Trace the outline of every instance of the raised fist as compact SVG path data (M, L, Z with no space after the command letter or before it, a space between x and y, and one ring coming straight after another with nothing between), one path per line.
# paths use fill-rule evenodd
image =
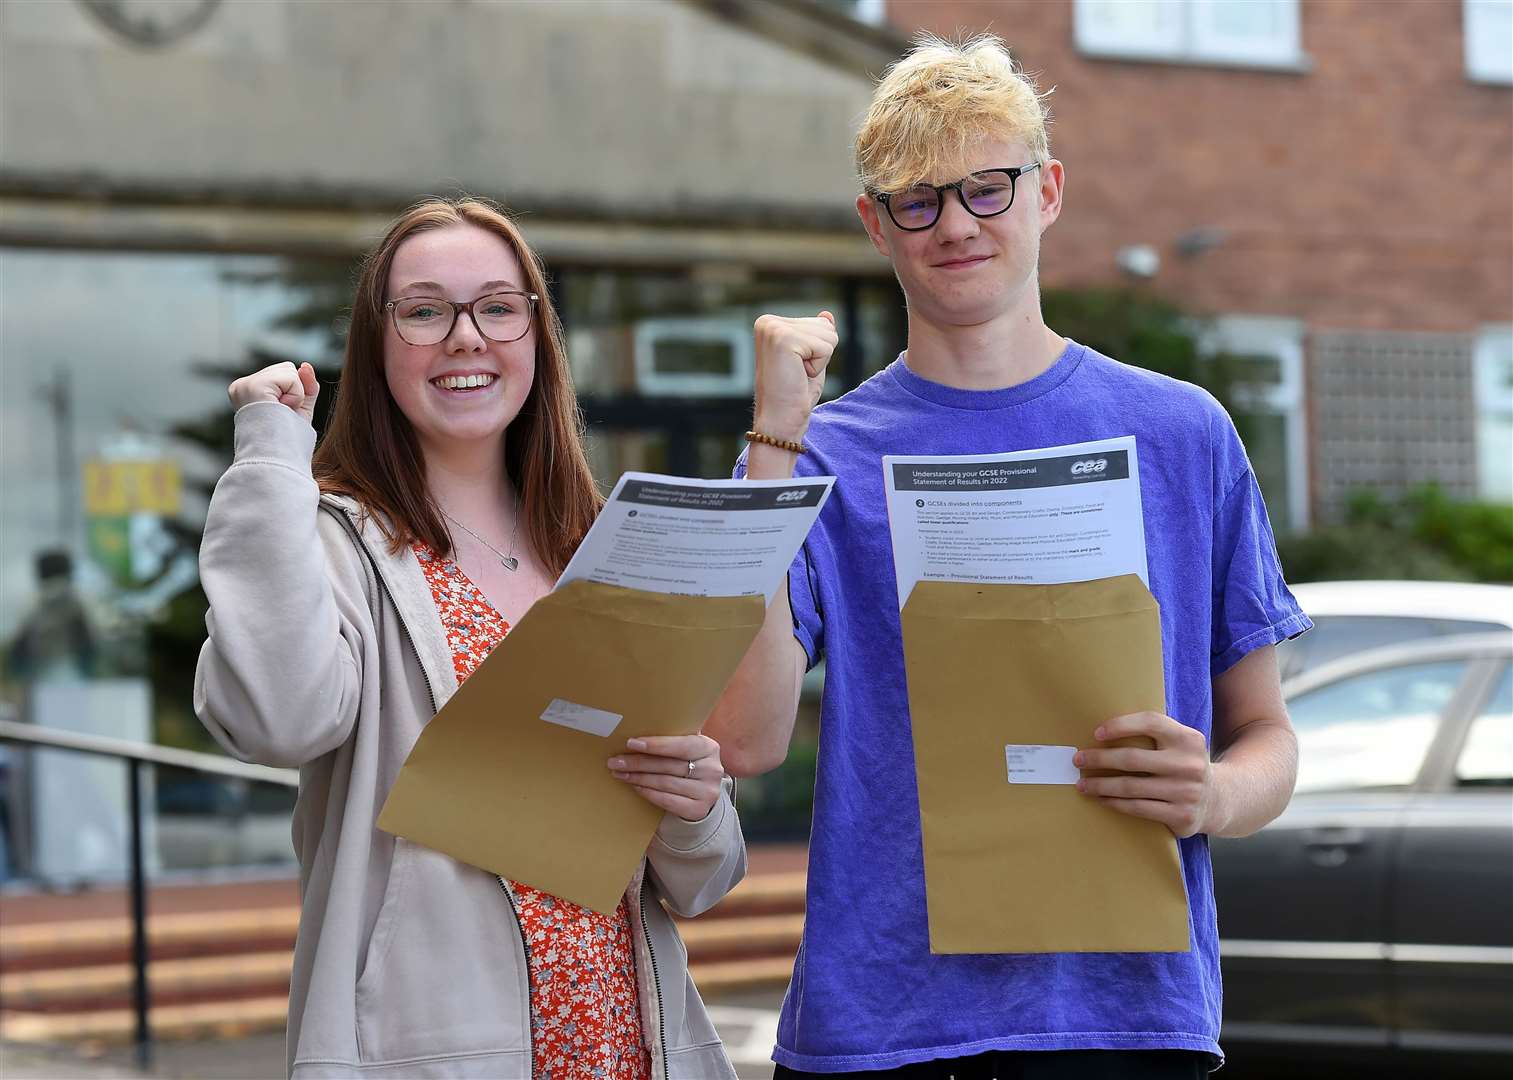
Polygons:
M319 385L312 365L307 362L296 367L291 362L281 362L264 368L255 373L235 380L228 388L228 395L234 408L260 401L273 401L281 403L300 415L308 422L312 422L315 403L319 393Z
M807 429L810 414L822 394L826 366L839 342L834 317L829 311L821 311L817 317L791 318L767 314L755 321L756 382L754 423L757 430L775 437L797 441L801 439Z

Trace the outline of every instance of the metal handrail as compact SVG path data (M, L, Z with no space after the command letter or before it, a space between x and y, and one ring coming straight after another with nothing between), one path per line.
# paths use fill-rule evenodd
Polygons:
M128 774L131 871L131 905L133 932L135 1038L137 1063L145 1071L151 1063L151 1040L147 975L148 955L144 858L143 854L141 770L143 766L166 766L229 779L237 779L288 787L298 787L298 774L294 771L241 762L214 755L38 726L14 721L15 708L7 703L0 703L0 743L16 743L47 749L109 757L122 761Z
M232 779L241 779L290 787L298 787L298 771L236 761L217 755L44 727L0 718L0 741L23 743L194 771ZM12 710L4 707L0 717Z

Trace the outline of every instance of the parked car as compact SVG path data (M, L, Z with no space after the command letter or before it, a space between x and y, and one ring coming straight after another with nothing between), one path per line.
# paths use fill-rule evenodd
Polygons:
M1279 660L1283 680L1346 655L1396 643L1455 634L1513 631L1513 586L1451 582L1394 581L1329 581L1292 586L1295 597L1316 625L1312 631L1279 647Z
M1230 1049L1249 1043L1346 1050L1350 1059L1452 1054L1477 1063L1513 1067L1513 633L1438 638L1394 645L1336 659L1291 679L1283 686L1301 749L1297 793L1282 816L1251 838L1212 841L1224 984L1224 1038Z
M154 823L161 868L170 871L193 871L244 868L293 868L295 861L291 838L291 822L295 790L276 785L223 778L166 768L159 770L155 795L157 813Z

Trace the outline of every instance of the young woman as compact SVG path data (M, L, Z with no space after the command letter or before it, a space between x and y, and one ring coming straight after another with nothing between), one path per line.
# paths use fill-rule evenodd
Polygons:
M290 993L289 1068L294 1077L714 1078L735 1075L686 972L686 954L662 902L679 914L694 915L718 901L745 872L745 848L715 742L701 735L634 739L606 762L613 775L667 812L616 914L607 917L379 831L374 823L389 789L423 726L559 574L592 522L600 501L586 462L562 336L539 261L508 216L484 202L431 200L403 214L364 263L357 289L339 396L312 467L312 412L319 388L311 366L275 365L231 383L236 418L234 459L212 498L201 555L210 631L197 670L196 708L209 730L238 757L302 770L293 839L301 868L303 908Z

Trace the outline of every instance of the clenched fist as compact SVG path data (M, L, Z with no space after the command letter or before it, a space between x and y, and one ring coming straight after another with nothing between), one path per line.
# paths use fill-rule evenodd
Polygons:
M319 386L312 364L303 363L297 368L291 362L281 362L264 368L251 375L240 378L229 384L228 395L235 410L244 405L261 401L274 401L283 404L312 424L315 403L319 393Z
M834 316L828 311L821 311L817 317L790 318L769 314L760 317L755 321L756 381L754 425L758 431L780 438L799 441L808 428L810 412L820 399L827 365L839 341Z

